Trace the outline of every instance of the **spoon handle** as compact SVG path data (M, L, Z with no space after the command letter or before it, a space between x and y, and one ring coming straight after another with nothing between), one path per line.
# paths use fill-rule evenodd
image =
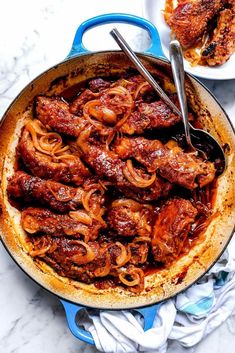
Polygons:
M178 95L178 97L182 114L183 123L184 123L185 134L186 140L188 145L192 146L189 127L188 114L187 101L185 91L185 77L184 70L183 57L182 50L180 44L177 40L172 40L170 44L169 52L170 56L171 65L174 81Z
M181 116L181 112L179 110L175 105L169 98L158 84L153 77L147 70L132 50L124 39L116 28L114 28L110 33L114 39L121 48L126 54L128 57L134 64L137 69L150 85L156 90L160 97L166 104L172 108L172 109L176 114Z

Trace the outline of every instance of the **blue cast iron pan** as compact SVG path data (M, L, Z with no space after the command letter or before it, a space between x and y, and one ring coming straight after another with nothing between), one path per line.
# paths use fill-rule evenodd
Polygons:
M140 27L149 33L151 40L151 45L143 54L159 58L166 62L162 49L160 39L156 27L148 21L139 17L127 14L107 14L92 18L84 22L78 27L72 46L71 50L67 58L68 62L73 57L85 55L90 53L84 46L82 41L84 33L91 28L108 23L125 23ZM3 235L2 239L6 249L23 271L39 284L56 295L61 298L60 300L65 310L69 327L74 336L81 340L90 344L94 344L94 341L90 333L81 328L77 323L76 318L79 312L86 307L66 299L59 293L47 286L45 286L32 275L18 258L13 254L14 252L7 242L5 237ZM194 283L201 276L215 263L230 240L232 235L231 227L225 232L226 234L220 243L221 243L220 247L214 252L205 268L198 272L199 274L188 282L185 286L171 295L168 296L168 298L178 293ZM155 300L153 305L146 306L142 305L136 308L132 305L130 309L137 311L144 317L144 331L148 330L152 328L155 316L160 306L159 300ZM194 78L193 79L198 85L203 87L203 89L219 110L227 124L226 131L228 139L233 144L232 151L235 151L234 134L230 121L223 109L210 92L208 92L206 88ZM19 100L24 93L22 90L22 93L17 97L8 110L3 118L3 127L6 131L4 124L7 125L7 116L9 119L9 113L17 100ZM1 222L1 227L2 233L6 232L7 227L3 219ZM232 173L234 170L234 159L228 166L228 171ZM34 83L31 83L31 90L34 90ZM231 218L231 212L230 212L227 219ZM53 69L48 71L49 76ZM230 174L225 177L229 180ZM0 152L4 150L0 147ZM231 196L227 201L231 201ZM123 309L128 309L128 307L124 307ZM228 220L224 221L228 224ZM4 216L4 211L3 213L2 219Z

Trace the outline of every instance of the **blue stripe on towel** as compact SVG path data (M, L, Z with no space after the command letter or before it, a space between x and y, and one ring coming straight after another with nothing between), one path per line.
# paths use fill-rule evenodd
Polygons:
M211 309L213 305L214 301L214 293L213 293L209 296L205 297L201 299L195 303L187 304L186 305L181 307L180 310L181 311L186 313L191 314L198 316L204 315L208 313Z
M222 271L217 275L214 285L214 288L217 289L223 286L227 281L228 276L228 272Z

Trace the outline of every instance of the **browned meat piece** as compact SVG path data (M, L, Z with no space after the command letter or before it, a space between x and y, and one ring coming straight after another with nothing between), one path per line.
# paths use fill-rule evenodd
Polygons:
M78 238L84 237L92 240L96 239L102 226L98 221L91 218L89 214L85 211L80 211L80 221L75 218L72 218L73 214L69 215L62 215L56 214L51 211L47 209L30 207L22 211L21 216L21 220L22 226L24 230L31 234L42 233L58 237L66 235L66 236Z
M161 197L166 197L171 189L171 184L162 180L162 179L153 175L154 179L150 186L143 187L145 186L138 187L138 182L135 184L131 183L125 176L125 171L127 168L126 162L122 161L114 152L107 150L104 146L89 143L89 131L84 131L80 136L77 142L82 152L82 154L88 165L94 170L95 174L109 181L125 195L138 201L146 201L155 200ZM149 175L140 169L137 171L140 175L139 178L146 183L150 180Z
M153 211L151 208L151 206L147 207L144 205L130 199L120 199L113 202L111 208L108 212L107 218L106 219L110 227L115 230L118 234L122 236L136 236L136 235L149 237L151 233L152 229L152 225Z
M70 113L69 109L69 105L65 102L57 98L52 98L44 96L38 96L36 100L36 111L37 117L45 126L49 126L54 130L60 133L68 135L77 137L80 133L87 125L87 121L80 117L74 115Z
M152 235L152 253L154 257L155 261L168 265L175 259L179 256L182 251L189 232L197 214L197 210L192 205L190 201L183 199L173 199L168 201L162 206L156 219Z
M179 41L184 48L189 48L194 46L201 38L205 30L207 29L208 23L219 11L223 5L224 0L190 0L186 1L180 2L173 12L168 21L169 26L173 31Z
M121 159L126 159L130 157L134 157L139 162L145 166L149 172L157 171L162 177L173 183L175 183L189 189L192 189L198 186L202 187L211 182L215 176L215 168L212 162L205 162L191 154L183 152L177 145L171 148L166 145L164 146L159 140L150 140L140 137L135 138L123 138L119 139L115 146L115 151Z
M145 264L147 260L149 248L148 244L146 242L142 242L140 243L130 243L128 246L129 249L131 254L130 260L129 262L134 265Z
M52 98L44 96L38 96L36 100L36 110L37 118L45 125L60 133L71 136L78 137L82 130L88 128L88 126L92 126L94 130L98 129L102 135L107 135L111 131L107 128L99 123L99 127L96 123L96 127L89 122L85 119L76 115L70 113L69 109L69 105L63 101L57 98Z
M60 160L55 161L48 155L40 152L36 149L34 145L29 131L25 128L23 132L22 136L18 145L18 152L22 159L26 167L31 171L33 175L45 179L52 179L56 181L67 183L73 183L79 185L83 183L86 179L90 177L90 173L88 169L83 164L78 156L72 155L68 158L64 158Z
M89 284L95 277L94 261L93 264L93 271L88 268L92 268L91 264L87 269L86 266L96 258L96 268L102 265L105 259L97 258L99 251L99 245L96 241L90 242L87 245L79 240L62 237L58 238L44 235L39 238L35 237L32 237L33 249L30 253L31 256L41 258L47 263L58 273L63 276L76 279Z
M37 177L32 176L22 171L17 171L9 181L7 189L9 195L13 198L19 199L23 200L27 202L36 202L42 205L48 206L54 210L61 213L65 213L72 210L76 210L77 208L81 207L83 198L86 194L86 189L89 193L89 186L85 189L80 187L81 188L76 188L69 186L64 185L60 183L49 180L44 180ZM103 202L103 197L101 194L93 193L89 199L89 205L91 208L93 204L97 205L97 204L101 205ZM95 185L93 184L90 186L94 189Z
M235 15L230 9L226 9L220 12L216 29L214 30L213 37L207 45L207 47L203 50L202 55L202 59L207 65L212 66L221 65L225 63L230 57L233 53L235 49Z
M138 106L138 110L134 111L122 126L120 130L122 132L129 135L138 134L142 134L144 131L156 128L166 128L174 125L181 121L181 118L172 112L172 110L162 101L160 100L149 104L147 103L142 103Z
M71 113L74 114L81 116L83 115L83 108L86 103L91 100L95 99L100 95L98 94L97 94L88 89L86 89L75 99L74 99L69 108Z
M110 87L111 83L111 81L108 81L101 78L96 78L98 79L93 79L90 81L89 82L89 87L91 91L97 93L95 92L99 92Z

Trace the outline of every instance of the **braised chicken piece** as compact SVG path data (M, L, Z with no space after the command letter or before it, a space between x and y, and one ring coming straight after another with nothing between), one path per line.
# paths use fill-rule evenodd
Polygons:
M85 104L91 100L95 99L100 95L98 94L93 92L89 89L85 89L77 98L76 97L70 105L69 109L72 114L75 114L79 116L83 116L83 109Z
M64 101L58 98L52 98L44 96L38 96L36 100L36 113L37 117L43 124L48 126L57 132L67 135L71 136L78 137L81 131L86 128L90 126L95 130L99 130L100 134L106 135L111 132L107 126L107 128L99 123L96 124L96 126L86 119L70 113L70 108L68 104Z
M225 63L230 57L233 53L235 49L235 14L230 9L226 9L220 12L219 17L217 21L217 26L214 30L213 35L210 41L206 44L206 48L202 51L202 60L210 66L221 65Z
M17 147L19 155L20 155L26 168L31 171L33 175L45 179L53 179L51 180L67 183L73 183L76 185L82 184L85 180L91 176L89 171L82 162L78 156L72 155L66 156L64 155L53 159L49 154L44 153L37 149L30 133L26 126L23 131L22 136Z
M97 191L99 191L100 185L90 184L85 185L85 188L80 187L76 188L69 186L50 180L46 180L32 176L22 171L18 171L9 179L7 190L11 198L22 199L27 203L34 202L44 205L60 213L64 213L81 208L84 198L93 190L97 187ZM93 192L88 201L91 208L97 207L97 204L103 204L104 199L101 193Z
M148 243L144 242L135 242L137 243L131 242L133 243L129 243L128 248L130 252L130 258L129 262L134 265L146 264L148 256L149 248Z
M83 157L96 175L105 179L116 187L127 197L133 198L138 201L144 201L157 200L158 198L167 196L172 187L172 185L159 177L156 177L155 173L151 176L142 170L140 169L135 170L127 165L127 164L118 157L118 155L111 151L106 149L104 146L89 142L89 131L87 130L80 134L80 136L77 142L82 152Z
M30 207L23 210L21 214L21 223L24 230L30 234L43 233L54 236L66 236L70 237L90 239L92 240L96 239L102 226L100 222L92 218L89 213L84 210L76 211L72 212L68 215L60 215L54 213L48 209L42 208Z
M83 108L85 104L86 103L91 100L98 98L100 96L99 92L110 87L111 83L111 81L107 81L101 78L97 78L90 81L89 82L89 88L84 90L79 96L74 99L70 106L70 112L77 115L82 116L83 114Z
M106 217L106 220L110 228L116 231L118 235L123 236L135 236L150 237L152 229L153 209L148 205L144 205L130 199L120 199L113 202L109 211Z
M155 261L160 262L168 266L174 259L178 258L184 247L185 242L188 236L189 232L197 214L197 209L193 206L189 200L181 199L177 199L168 200L161 208L156 219L152 235L152 253L154 257Z
M133 265L139 265L147 261L148 247L146 243L135 244L131 243L128 245L130 254L128 254L126 249L121 243L109 241L103 243L101 240L84 242L79 240L62 237L56 238L45 235L38 238L32 238L33 248L30 252L30 256L41 258L52 267L55 271L61 275L88 283L94 282L97 279L105 277L108 275L115 276L116 284L120 283L125 274L130 276L136 272L143 276L143 271ZM134 287L138 293L143 287L143 277L140 282ZM117 267L122 275L118 279L118 272Z
M157 171L161 176L171 182L182 186L188 189L193 189L198 186L202 187L211 182L215 176L215 169L213 163L209 162L205 162L190 153L186 153L174 143L173 147L169 148L169 145L163 145L159 140L149 140L142 137L137 137L135 138L121 138L117 140L114 150L121 159L126 159L132 157L145 166L149 172Z
M179 3L177 7L173 11L173 12L168 21L169 26L173 31L179 41L184 48L189 48L194 46L201 38L204 32L207 28L209 22L219 11L223 6L225 0L192 0L186 1L186 0Z
M180 117L174 113L172 111L162 100L158 100L158 101L150 103L141 103L138 107L138 109L131 114L125 122L120 129L120 131L126 134L130 135L137 134L141 134L148 130L154 129L165 128L170 127L175 125L181 121Z
M37 96L32 118L26 118L16 151L16 161L13 175L8 179L7 192L10 203L18 209L21 215L21 227L25 232L26 250L39 266L46 263L59 275L88 284L92 284L100 290L118 286L137 294L146 289L144 281L149 269L158 271L160 266L167 267L193 246L191 239L197 239L211 221L211 191L215 184L208 184L215 178L215 166L208 161L204 161L192 153L186 153L171 139L182 129L180 123L173 132L173 127L180 122L180 118L172 112L142 76L137 75L109 79L95 78L86 83L76 91L76 85L70 97L70 88L57 97ZM156 73L156 79L174 103L178 105L174 84L165 71ZM167 132L159 140L150 140L154 129L163 129ZM181 0L181 6L189 0Z
M43 96L38 96L36 99L36 113L37 117L43 124L48 126L58 132L61 133L72 136L78 136L81 130L83 130L87 126L88 122L82 118L81 118L70 113L69 109L69 105L64 101L60 99Z

